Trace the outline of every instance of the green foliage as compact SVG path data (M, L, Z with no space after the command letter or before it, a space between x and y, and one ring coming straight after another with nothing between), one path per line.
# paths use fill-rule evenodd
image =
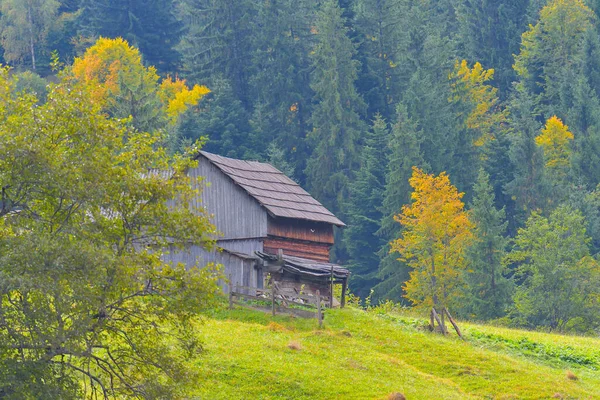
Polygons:
M0 42L4 50L4 58L7 62L19 65L30 65L33 70L37 68L36 58L45 51L44 45L50 26L54 23L60 3L55 0L1 0L0 5Z
M352 272L350 284L350 288L360 297L366 297L371 289L377 282L377 276L379 260L377 252L385 242L381 236L377 235L382 217L381 209L385 182L385 167L387 159L387 145L389 133L387 123L380 115L376 115L371 130L366 134L364 147L361 152L362 161L354 179L349 185L349 197L345 209L349 215L348 226L344 231L344 239L349 258L347 265Z
M358 153L360 140L368 129L360 117L364 112L365 104L355 90L354 83L357 78L358 63L353 58L356 52L355 47L348 37L341 10L336 0L326 0L321 6L315 26L317 43L312 56L313 70L311 75L312 81L311 86L315 93L315 104L312 116L313 129L308 138L314 149L306 167L307 182L312 194L334 213L340 211L342 200L347 197L349 181L359 164Z
M468 305L463 310L469 317L482 320L498 318L504 315L510 303L513 286L511 281L504 276L506 272L502 262L508 246L508 239L504 236L508 225L504 209L496 210L494 193L489 181L489 175L481 168L474 189L474 198L470 208L470 214L475 226L475 242L468 250L469 273L467 275L470 293L466 301Z
M408 279L408 267L398 260L399 254L390 251L389 243L400 237L401 227L394 219L405 204L409 204L411 188L409 182L414 166L427 169L427 165L423 159L419 144L423 140L422 134L409 116L405 107L401 105L397 109L397 121L392 127L388 143L388 159L381 210L382 217L377 234L382 238L384 243L378 251L380 259L377 277L381 282L374 287L374 296L378 299L388 298L397 301L402 299L402 286Z
M180 56L175 48L182 32L182 26L175 16L175 0L136 0L115 2L110 0L81 0L79 22L79 34L85 38L90 38L94 40L100 37L114 38L121 37L140 50L148 64L154 66L162 73L173 73L177 71L180 61Z
M552 212L548 219L534 212L528 220L525 227L520 229L515 240L515 248L506 258L506 263L517 263L517 276L521 283L517 288L514 297L516 309L523 322L533 326L546 326L553 329L566 330L575 328L587 330L597 327L599 322L598 318L600 271L597 261L590 256L584 218L581 213L568 206L560 206Z
M4 68L0 73L0 121L0 181L2 188L0 204L0 392L3 397L21 399L39 398L126 397L162 398L185 397L180 384L191 376L185 365L181 345L193 352L202 349L190 339L190 318L213 303L219 275L214 267L186 269L183 265L165 264L160 248L180 249L191 244L211 249L215 231L203 209L191 206L191 198L197 195L194 184L184 172L194 164L188 156L169 157L158 144L159 137L133 130L123 121L108 118L92 100L87 87L65 80L51 86L46 103L36 106L37 100L31 93L18 93ZM165 337L177 338L175 343L164 341Z

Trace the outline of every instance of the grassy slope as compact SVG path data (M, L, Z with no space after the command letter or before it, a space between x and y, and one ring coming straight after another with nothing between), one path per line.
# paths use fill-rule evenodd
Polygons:
M324 329L316 330L316 322L279 316L272 320L269 314L245 310L218 311L197 328L207 351L190 361L200 373L198 384L192 390L197 399L265 399L274 398L297 399L381 399L393 392L403 392L408 399L535 399L551 398L600 399L600 357L600 340L529 332L464 324L467 342L419 330L415 319L396 315L374 315L354 309L328 311ZM567 379L565 370L571 370L580 378L576 381Z

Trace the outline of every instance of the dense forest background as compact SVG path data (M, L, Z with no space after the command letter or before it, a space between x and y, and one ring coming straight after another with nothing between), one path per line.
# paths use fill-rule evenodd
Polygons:
M173 127L153 126L151 119L135 116L141 130L169 129L171 150L176 151L200 137L207 137L206 150L226 156L269 161L294 178L349 225L338 234L333 260L352 268L351 289L362 298L402 300L403 286L411 270L390 251L389 242L400 237L402 226L392 218L411 200L409 180L414 165L434 175L446 171L452 183L460 190L475 222L478 240L469 250L469 293L460 313L482 319L503 317L514 300L529 308L528 323L553 326L548 310L535 309L535 300L555 294L557 307L587 287L594 265L579 262L595 256L600 249L600 83L600 1L557 0L0 0L0 57L17 77L20 89L35 91L43 102L46 83L54 79L52 65L60 61L68 66L100 37L121 37L139 49L147 66L154 66L159 75L185 79L189 85L205 85L212 90ZM583 321L598 297L570 301L568 309ZM138 102L140 113L152 107L137 84L132 86L129 102ZM551 246L564 241L555 251L535 253L539 246ZM512 246L522 252L506 258ZM518 292L527 281L528 292ZM531 244L541 237L547 242Z

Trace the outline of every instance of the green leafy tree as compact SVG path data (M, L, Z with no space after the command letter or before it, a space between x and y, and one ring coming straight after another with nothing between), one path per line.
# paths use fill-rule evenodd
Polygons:
M404 285L405 296L418 307L429 308L434 307L440 312L445 308L459 304L459 300L464 294L466 263L465 253L473 238L473 225L461 199L463 195L453 186L445 172L439 175L427 174L415 167L409 182L414 189L411 195L412 204L404 206L396 219L404 228L401 237L391 243L392 250L399 252L402 258L411 268L410 278Z
M344 208L348 215L348 226L344 231L344 239L349 258L347 264L352 273L350 284L352 291L362 298L369 296L371 288L378 282L377 275L379 263L378 251L384 243L383 237L377 235L382 217L382 202L385 183L385 169L387 158L387 145L389 133L386 121L380 115L376 115L371 130L366 134L365 145L361 152L361 165L349 187L349 197Z
M37 66L36 58L45 51L44 45L49 29L55 20L60 3L55 0L1 0L0 5L0 42L4 50L4 58L7 62L29 65L35 71Z
M405 107L401 103L397 108L396 122L392 127L387 146L388 160L385 173L385 184L382 196L382 217L377 235L383 239L383 244L377 253L380 259L377 275L379 282L374 288L374 299L390 299L401 302L403 293L403 285L409 278L409 267L402 262L398 260L398 254L391 251L389 243L399 238L401 234L401 227L394 219L403 206L410 203L410 194L412 189L409 183L413 166L428 170L428 165L424 160L420 148L420 144L423 139L422 131L418 130L417 124L410 118Z
M360 140L367 128L361 118L364 113L365 105L361 97L357 94L354 84L357 78L358 63L353 58L356 51L354 45L348 37L341 10L336 0L326 0L319 11L315 28L317 39L317 43L312 56L314 69L312 73L311 86L315 93L315 104L312 115L313 130L309 133L308 138L314 149L306 167L307 182L312 194L334 213L340 211L340 205L348 192L348 183L359 164L358 153Z
M588 245L590 240L586 233L586 223L581 213L568 206L560 206L553 211L548 218L534 212L528 220L525 227L520 229L515 239L515 249L507 256L506 263L517 263L517 276L523 282L517 287L514 299L517 311L523 322L533 326L544 326L559 330L588 330L598 326L600 269L597 261L590 257Z
M468 279L470 295L467 299L466 313L472 317L483 320L497 318L503 316L511 302L512 282L504 276L505 268L502 263L508 244L508 239L504 236L508 225L505 214L505 209L496 209L494 192L489 180L489 175L481 168L474 189L474 198L470 208L470 215L475 227L474 231L475 242L467 251L469 268Z
M170 158L157 143L158 137L135 131L122 121L108 118L92 100L86 87L66 81L52 86L46 103L37 107L34 95L16 93L8 77L8 70L0 71L0 119L4 122L0 131L0 358L0 392L2 397L19 399L96 398L187 398L183 382L194 375L185 366L186 359L202 348L193 335L192 317L213 304L219 276L214 268L192 268L164 263L162 248L182 249L191 244L211 249L215 231L203 209L191 206L195 183L184 172L195 164L189 156ZM166 174L151 171L172 171Z

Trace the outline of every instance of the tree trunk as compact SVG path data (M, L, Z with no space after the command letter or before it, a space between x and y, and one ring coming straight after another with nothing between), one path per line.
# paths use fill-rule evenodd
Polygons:
M32 61L32 68L35 72L36 68L35 47L34 41L33 22L32 16L31 13L31 9L30 5L27 9L27 15L29 27L30 37L30 49Z

